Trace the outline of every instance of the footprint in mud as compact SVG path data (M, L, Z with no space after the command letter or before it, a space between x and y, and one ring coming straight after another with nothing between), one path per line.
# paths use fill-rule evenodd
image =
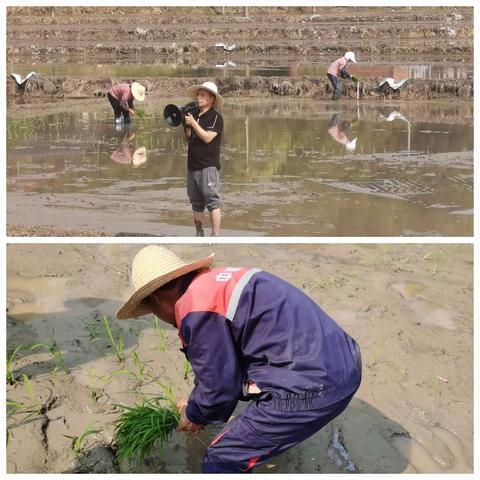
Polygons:
M391 443L406 460L415 468L418 473L467 473L472 472L472 464L467 458L465 453L466 449L458 437L451 431L441 426L435 426L430 430L431 434L428 447L419 439L412 438L407 435L395 435L391 437Z
M421 324L426 324L435 326L450 330L459 330L456 321L456 314L447 306L431 300L420 293L424 290L424 286L417 282L406 281L392 284L389 286L393 291L399 294L413 312L417 320Z

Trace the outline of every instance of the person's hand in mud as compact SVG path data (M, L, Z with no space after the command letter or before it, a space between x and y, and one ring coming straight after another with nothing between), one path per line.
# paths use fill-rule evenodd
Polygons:
M131 116L132 114L132 116L136 114L134 113L136 113L134 109L129 108L129 112Z
M195 435L205 428L206 426L192 423L187 417L186 414L186 408L188 403L185 399L181 399L177 404L177 408L180 413L180 417L179 422L176 428L176 432L184 432L189 435Z

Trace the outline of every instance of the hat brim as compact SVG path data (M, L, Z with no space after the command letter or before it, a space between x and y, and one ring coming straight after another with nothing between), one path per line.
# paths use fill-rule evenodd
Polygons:
M223 106L224 101L221 95L217 92L209 88L202 85L194 85L187 88L187 94L190 98L195 99L198 90L203 89L208 91L213 94L216 98L214 104L215 107L220 108Z
M161 287L174 279L196 270L202 270L210 268L214 261L214 253L210 256L186 265L172 271L167 274L159 276L137 290L130 297L117 312L117 319L122 320L131 318L135 318L152 313L151 309L148 304L144 301L148 296Z
M131 92L134 99L140 102L143 102L145 98L145 89L142 85L137 82L133 82L131 86ZM141 88L141 92L137 91L137 86Z

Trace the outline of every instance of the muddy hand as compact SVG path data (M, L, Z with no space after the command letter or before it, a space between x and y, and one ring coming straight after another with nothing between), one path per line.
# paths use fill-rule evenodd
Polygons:
M179 422L176 428L176 432L184 432L189 435L195 435L205 428L205 426L192 423L187 417L186 414L187 400L181 399L177 404L177 408L180 413L180 417Z

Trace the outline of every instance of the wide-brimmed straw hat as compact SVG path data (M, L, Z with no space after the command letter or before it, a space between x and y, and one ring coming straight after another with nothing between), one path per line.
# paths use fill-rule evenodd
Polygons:
M132 264L132 280L135 291L131 296L124 304L117 313L117 319L123 319L134 318L151 313L151 309L145 300L148 296L161 287L169 282L190 272L197 270L207 269L214 263L214 254L196 261L189 263L185 263L174 253L170 250L162 246L152 245L141 249L134 258Z
M200 89L204 89L214 94L216 98L214 102L214 106L218 108L222 107L224 101L221 95L219 94L218 89L215 83L208 81L200 85L196 85L190 86L187 90L187 95L194 99L196 98L197 92Z
M143 102L145 98L145 87L139 83L134 81L131 85L131 91L134 98L135 99L140 102Z
M146 162L147 158L147 152L146 147L143 146L138 148L134 151L132 158L132 163L134 167L140 166L141 165Z

